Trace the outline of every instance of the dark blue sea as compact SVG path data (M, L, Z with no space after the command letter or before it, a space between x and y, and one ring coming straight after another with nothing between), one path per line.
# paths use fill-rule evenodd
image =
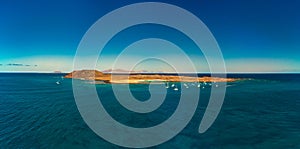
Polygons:
M200 101L194 116L190 122L177 136L162 144L152 148L186 148L190 149L203 148L269 148L273 149L280 148L300 148L300 74L229 74L228 77L241 78L247 78L233 83L228 83L227 90L223 106L219 115L214 124L203 134L198 134L198 127L206 107L210 94L210 88L208 84L205 88L199 88L201 91ZM62 79L63 74L48 74L4 73L0 73L0 148L121 148L106 141L94 133L83 120L78 110L74 99L72 87L72 79ZM134 127L147 127L159 124L168 118L173 113L177 106L179 101L180 91L169 90L164 103L157 110L147 114L136 114L122 107L115 98L110 84L96 84L96 87L102 103L113 118L122 123ZM135 97L141 100L147 100L150 96L148 85L140 85L130 85L131 91ZM87 81L81 80L84 85L95 85Z

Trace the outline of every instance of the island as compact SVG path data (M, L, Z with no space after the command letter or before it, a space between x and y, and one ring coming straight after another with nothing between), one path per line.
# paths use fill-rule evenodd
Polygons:
M180 75L182 76L171 74L140 74L136 73L126 74L121 74L105 73L95 70L77 70L70 73L63 77L68 78L86 80L102 81L104 83L128 84L144 84L152 82L233 82L239 80L235 78L230 78L210 77L207 76L203 77L198 77L186 76Z

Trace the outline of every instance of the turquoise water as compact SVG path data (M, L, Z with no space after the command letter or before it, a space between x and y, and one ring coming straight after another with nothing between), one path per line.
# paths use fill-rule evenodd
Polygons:
M198 128L209 97L210 91L209 85L201 91L200 103L192 120L181 133L169 141L153 148L300 148L300 74L237 74L228 76L232 77L253 78L248 80L230 83L227 89L226 97L220 114L215 122L209 130L203 134L198 134ZM76 106L72 90L72 81L69 79L62 79L63 74L18 74L2 73L0 76L0 148L121 148L105 141L88 128L81 117ZM160 123L167 119L175 110L179 100L180 92L169 89L167 97L163 105L153 112L146 114L136 114L122 107L114 97L110 85L96 85L99 96L104 97L100 100L113 118L124 124L135 127L149 127ZM131 90L134 96L140 100L147 100L150 96L147 85L131 85ZM92 85L85 81L81 82L86 85ZM55 84L58 80L61 84Z

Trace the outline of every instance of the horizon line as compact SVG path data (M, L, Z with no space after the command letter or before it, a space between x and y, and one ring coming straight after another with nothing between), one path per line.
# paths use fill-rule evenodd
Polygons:
M300 74L300 72L295 72L289 71L291 72L225 72L225 74L281 74L279 73L284 74ZM49 73L55 74L64 73L70 73L75 70L71 70L73 71L64 72L66 71L57 72L53 71L0 71L0 73L46 73L44 74ZM180 73L187 74L191 74L195 72L113 72L116 74L133 73L145 73L143 74L149 73L149 74L153 73L157 73L164 74L162 73L171 74ZM211 74L211 72L196 72L198 74ZM212 74L223 74L223 72L215 72ZM103 72L106 73L113 73L111 72ZM102 72L101 70L100 72Z

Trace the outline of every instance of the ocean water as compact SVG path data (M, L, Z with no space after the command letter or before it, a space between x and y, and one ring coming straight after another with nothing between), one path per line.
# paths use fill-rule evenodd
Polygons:
M226 95L222 109L215 123L203 134L198 134L198 128L210 95L210 88L208 84L201 92L200 102L194 116L188 125L177 136L162 144L152 148L265 148L300 148L300 74L229 74L229 77L246 78L250 78L245 80L231 83L227 86ZM94 133L85 123L79 113L73 95L71 79L62 79L63 74L26 74L0 73L0 148L121 148L106 141ZM119 104L113 95L111 85L105 84L97 84L96 87L102 103L107 111L115 119L121 123L134 127L148 127L156 125L168 119L177 107L180 95L180 91L176 91L169 89L164 103L155 111L145 114L138 114L126 109ZM130 88L134 96L139 100L147 100L150 96L148 85L131 85ZM81 81L85 86L94 85L87 81Z

